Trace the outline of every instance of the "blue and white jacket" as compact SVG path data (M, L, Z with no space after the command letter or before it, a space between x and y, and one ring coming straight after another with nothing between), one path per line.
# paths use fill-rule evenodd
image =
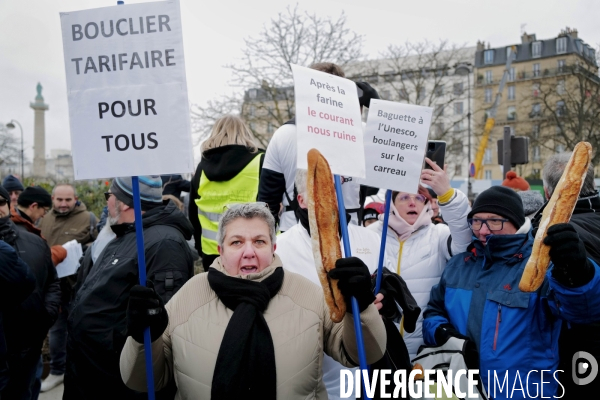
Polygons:
M592 280L582 287L568 288L557 282L551 275L552 264L540 289L532 293L526 293L519 290L518 286L526 264L532 250L533 240L529 220L515 235L499 235L490 237L485 247L476 239L466 252L455 256L448 262L439 284L433 287L423 323L424 340L427 345L436 345L434 334L439 325L450 322L461 333L472 339L476 344L480 359L480 374L485 388L493 399L538 397L534 394L543 390L544 397L563 393L554 374L558 365L558 340L562 319L571 322L585 324L600 319L600 268L594 262L595 274Z

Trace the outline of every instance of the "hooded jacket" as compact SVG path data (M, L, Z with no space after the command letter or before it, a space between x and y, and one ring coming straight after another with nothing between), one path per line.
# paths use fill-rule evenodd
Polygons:
M31 349L39 350L48 331L57 318L59 310L61 293L56 270L52 262L50 249L45 241L40 237L28 232L19 230L9 217L0 219L0 238L15 249L20 257L30 268L35 277L36 285L34 290L19 306L8 311L4 315L5 336L9 352L16 352Z
M91 257L84 257L78 278L79 288L74 298L68 320L68 340L67 344L68 360L65 381L65 399L84 398L88 399L129 398L134 394L122 384L119 372L119 355L127 337L126 326L126 313L130 289L138 283L138 262L135 226L134 222L111 226L117 237L108 243L94 264ZM146 212L142 217L147 278L166 303L193 274L192 256L186 241L192 236L192 226L172 201L165 206L158 207Z
M357 353L352 314L346 314L341 322L336 324L331 321L321 288L300 275L285 270L282 287L270 301L263 315L271 332L275 354L277 399L328 399L322 377L323 352L345 365L354 367ZM166 306L169 317L169 323L163 335L152 343L152 348L155 383L159 389L175 378L178 390L175 399L209 399L211 394L211 385L217 357L225 330L233 313L220 300L208 283L207 273L203 273L190 280ZM375 306L371 304L360 314L367 362L372 363L382 358L386 343L385 328ZM121 355L120 364L123 381L131 388L140 391L146 391L143 345L129 337ZM254 281L262 281L283 265L276 255L271 265L260 272L237 277ZM227 275L218 257L211 267ZM260 371L256 371L256 379L261 379Z
M86 208L85 204L78 201L74 209L67 214L59 214L54 209L45 216L40 223L41 233L50 246L61 245L73 240L85 245L93 241L96 236L95 228L96 224L96 217Z
M201 177L203 172L210 181L224 182L232 179L236 176L260 153L260 161L259 178L264 159L264 151L259 149L258 152L252 153L246 146L240 145L226 145L203 152L201 161L198 165L192 181L188 213L194 232L195 248L202 257L203 264L207 269L217 256L203 253L201 244L202 230L198 216L198 208L195 200L199 198L198 191Z
M561 395L562 391L554 374L558 366L558 337L561 327L561 319L578 323L585 323L600 318L600 268L594 264L595 275L589 283L577 288L567 288L552 278L550 265L545 281L537 291L532 293L521 292L518 287L526 264L531 254L534 239L528 219L524 225L515 235L494 235L489 238L485 247L476 239L467 252L455 256L448 263L439 283L431 290L431 298L424 314L423 328L425 343L429 345L441 345L435 341L435 331L441 324L450 323L462 334L474 341L479 353L481 378L488 394L495 399L537 397L536 392L543 390L544 396ZM505 377L509 383L500 389ZM495 373L498 378L499 384L495 384ZM571 398L568 391L565 398Z
M19 257L17 252L8 244L0 239L0 391L4 388L8 380L8 375L7 355L8 351L5 338L5 330L3 322L3 313L19 306L22 301L30 295L35 288L35 276L31 270L23 260Z
M398 235L389 227L387 233L384 265L403 278L422 311L426 309L432 287L438 283L447 262L453 255L463 252L471 242L472 234L467 222L467 216L470 210L467 198L462 192L455 190L455 194L448 203L440 203L440 208L448 225L431 223L412 233L410 237L404 241L399 241ZM413 333L403 332L404 340L408 349L411 359L415 357L419 348L423 343L423 335L421 330L423 317L421 313L416 325L416 329ZM374 230L381 235L383 222L379 221L370 225L367 229Z

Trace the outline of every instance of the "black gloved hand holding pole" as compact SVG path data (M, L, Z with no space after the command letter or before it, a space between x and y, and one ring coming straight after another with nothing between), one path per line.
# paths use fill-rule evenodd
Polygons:
M151 282L148 288L137 284L130 290L130 294L127 311L127 334L139 343L144 343L143 333L146 327L150 327L151 342L153 342L161 336L165 330L168 324L168 315L161 297L155 291Z
M332 279L337 279L339 288L345 299L347 306L347 312L352 313L350 298L354 296L357 300L360 312L364 311L368 306L374 302L375 296L371 289L371 275L368 268L363 261L356 257L349 257L336 260L336 268L332 269L327 275Z
M587 253L584 245L576 231L572 225L568 223L556 224L548 228L546 237L543 242L550 247L549 255L554 266L551 273L554 278L560 283L565 286L573 288L583 286L592 280L595 272L593 266L587 258Z

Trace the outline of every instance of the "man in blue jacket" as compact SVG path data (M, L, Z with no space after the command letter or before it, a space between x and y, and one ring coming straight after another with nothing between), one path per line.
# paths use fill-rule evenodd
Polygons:
M468 251L452 258L448 263L439 284L433 287L423 325L424 339L427 345L441 345L451 336L469 339L474 342L479 354L480 374L484 387L494 399L536 398L568 395L558 382L556 372L558 364L558 340L562 319L574 323L586 323L598 319L600 312L600 268L588 258L583 243L571 224L557 224L549 228L544 243L550 246L551 265L542 286L533 293L521 292L518 286L533 245L533 238L530 221L525 218L521 198L511 189L498 186L484 191L478 196L468 217L474 240Z

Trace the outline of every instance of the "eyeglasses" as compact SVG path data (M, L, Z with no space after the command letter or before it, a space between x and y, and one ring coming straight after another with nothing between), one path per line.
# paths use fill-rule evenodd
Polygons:
M504 222L509 222L509 219L500 219L496 218L490 219L479 219L473 218L475 219L467 219L468 223L471 229L476 230L480 230L483 226L484 223L490 231L498 231L503 229Z
M415 195L406 194L402 194L397 197L397 200L402 203L404 203L409 202L411 198L412 199L416 202L423 204L424 204L427 200L425 196L419 194Z
M105 200L108 201L111 195L115 194L111 192L104 192Z
M8 201L4 199L0 199L0 207L1 207L5 206L8 202Z

